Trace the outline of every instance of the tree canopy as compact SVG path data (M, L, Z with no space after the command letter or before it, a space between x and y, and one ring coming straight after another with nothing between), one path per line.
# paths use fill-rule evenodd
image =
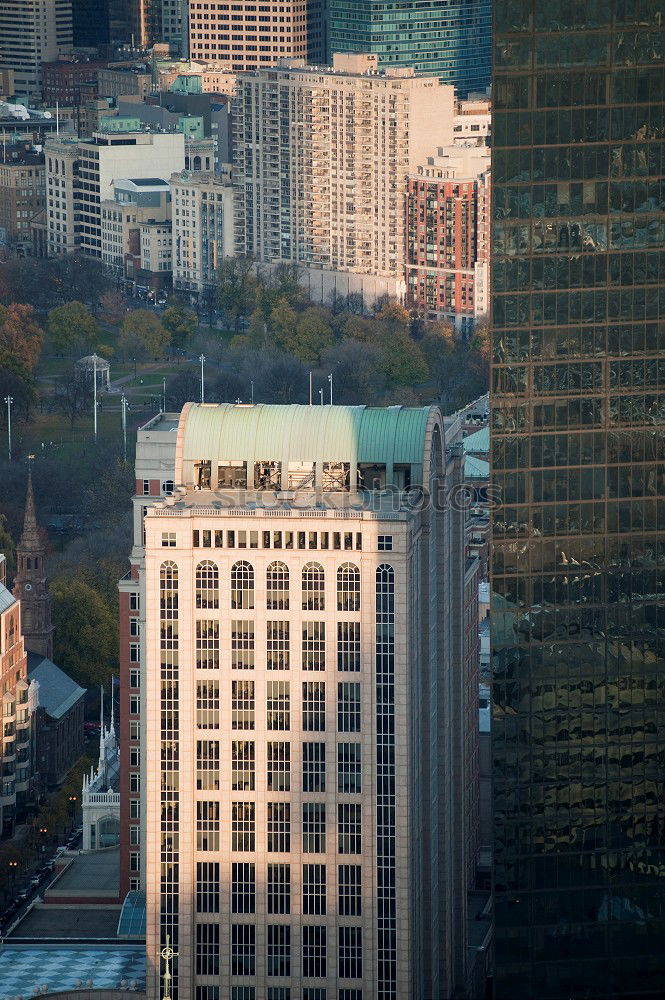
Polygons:
M35 319L32 306L18 303L13 303L6 306L0 305L0 356L5 355L14 360L28 372L32 372L38 363L43 343L43 331Z
M165 328L154 313L149 310L137 309L127 313L122 323L118 343L119 349L125 358L135 357L141 359L161 357L170 343L171 335Z
M54 659L75 681L83 686L95 684L107 684L113 672L113 666L117 656L117 626L115 614L99 592L83 579L58 578L51 583L51 593L53 598L54 644Z
M53 308L48 314L47 329L51 343L56 352L62 354L85 354L97 345L99 338L99 329L96 322L88 309L82 302L75 300Z

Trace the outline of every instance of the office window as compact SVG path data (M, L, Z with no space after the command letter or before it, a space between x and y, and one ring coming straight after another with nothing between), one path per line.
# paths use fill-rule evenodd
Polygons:
M219 682L211 680L197 681L196 725L200 729L211 729L219 727Z
M176 547L176 532L162 532L161 539L161 543L162 547Z
M302 899L303 913L307 915L326 915L326 866L322 864L304 864L302 870Z
M198 669L214 669L219 668L219 620L196 620L196 665Z
M362 830L362 816L361 805L356 803L338 803L338 853L343 854L361 854Z
M326 665L325 660L325 622L313 621L307 621L302 623L302 670L324 670Z
M290 730L290 681L267 681L267 730Z
M220 803L216 801L197 801L196 805L197 811L197 849L201 851L219 851L220 809Z
M362 890L361 865L338 865L338 912L340 916L360 916L362 909Z
M291 1000L291 991L290 987L280 986L267 986L267 1000Z
M360 586L360 571L358 567L351 563L344 563L338 568L337 575L337 608L339 611L352 612L360 611L360 599L361 595Z
M337 622L337 666L339 671L356 672L361 670L361 651L360 622Z
M302 744L302 792L325 792L325 742L307 742Z
M325 978L327 974L327 943L325 926L317 926L303 925L302 930L302 978Z
M338 793L361 793L361 743L339 743L337 749L338 779Z
M197 862L196 907L198 913L219 913L220 899L220 867L218 862Z
M268 924L267 929L267 975L271 977L288 977L291 973L291 929L289 925L282 924L274 925Z
M254 632L254 622L245 620L231 620L231 663L232 669L254 669L254 651L255 647Z
M303 988L302 995L302 1000L327 1000L327 992L326 988L314 988L311 987L307 988Z
M232 851L255 851L255 802L232 802Z
M266 660L267 669L276 670L284 670L289 669L289 658L290 646L289 621L267 621Z
M196 568L195 583L195 599L196 607L200 609L219 609L219 571L217 565L208 559L199 563Z
M283 562L277 561L269 565L266 572L266 598L268 610L289 610L289 571L287 566Z
M360 704L360 684L355 682L340 682L338 687L337 726L338 732L360 732L361 713Z
M312 562L305 565L302 571L302 609L312 611L323 611L325 604L324 591L325 579L323 567L319 563Z
M325 803L302 802L302 847L303 853L325 853L326 827Z
M378 551L392 551L393 547L393 535L378 535Z
M195 1000L220 1000L220 990L219 986L205 985L197 985L195 988Z
M267 843L269 852L281 853L290 852L290 804L286 802L269 802L267 818Z
M325 731L325 682L317 681L315 682L302 682L302 727L304 731L321 732Z
M231 986L231 1000L256 1000L256 991L254 986Z
M232 680L232 728L236 730L253 730L255 725L255 711L254 680Z
M290 883L290 864L276 864L270 863L267 867L267 913L272 914L290 914L290 898L291 894Z
M231 784L232 790L251 791L255 790L255 745L253 741L232 741L232 767Z
M231 570L231 609L254 609L254 571L252 566L246 561L241 561L234 564Z
M231 976L254 976L256 972L256 955L255 926L248 924L232 924L231 929Z
M220 760L220 746L218 740L197 740L197 768L196 785L198 790L218 790L220 778L219 764Z
M196 924L196 974L214 976L219 975L220 956L219 951L219 924L215 923Z
M271 791L290 791L290 742L267 742L267 789Z
M340 926L338 930L338 977L343 978L357 979L362 978L362 929L358 927Z
M238 862L232 862L232 882L231 889L232 913L236 914L255 913L255 906L256 884L254 863Z

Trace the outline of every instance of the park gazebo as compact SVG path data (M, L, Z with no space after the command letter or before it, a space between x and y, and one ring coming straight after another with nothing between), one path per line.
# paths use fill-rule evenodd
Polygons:
M81 358L76 364L76 368L79 374L91 377L91 379L96 371L97 389L109 391L110 385L110 365L108 361L96 354Z

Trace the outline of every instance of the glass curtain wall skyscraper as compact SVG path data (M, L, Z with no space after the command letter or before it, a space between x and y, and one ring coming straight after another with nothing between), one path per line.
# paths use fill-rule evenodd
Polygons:
M492 315L493 322L492 477L499 505L493 514L493 751L496 909L496 998L639 998L665 995L665 608L663 604L665 491L665 225L664 136L665 20L662 0L497 0L495 11Z
M394 0L329 0L329 53L342 52L372 52L378 54L380 69L395 66L413 66L418 73L438 76L443 83L456 85L459 96L465 97L470 91L482 91L489 85L491 73L491 11L490 0Z

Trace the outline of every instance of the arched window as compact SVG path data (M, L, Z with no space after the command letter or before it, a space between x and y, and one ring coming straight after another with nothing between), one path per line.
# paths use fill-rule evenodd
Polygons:
M26 566L27 570L31 570L32 568L32 560L29 556L26 561Z
M254 609L254 571L252 566L246 561L241 561L234 564L231 570L231 609Z
M360 611L360 572L358 567L351 563L344 563L338 568L337 575L337 609L341 611Z
M219 573L217 565L209 560L204 560L197 565L196 570L196 608L219 608Z
M196 172L201 170L201 157L197 154L193 159L193 164L192 171Z
M302 573L302 610L324 610L324 586L325 580L323 567L319 564L314 562L310 562L304 566Z
M282 562L276 561L267 566L266 577L266 601L268 610L289 610L289 568Z
M175 563L169 560L164 562L160 568L160 625L161 647L161 665L163 673L169 674L178 668L178 569Z

